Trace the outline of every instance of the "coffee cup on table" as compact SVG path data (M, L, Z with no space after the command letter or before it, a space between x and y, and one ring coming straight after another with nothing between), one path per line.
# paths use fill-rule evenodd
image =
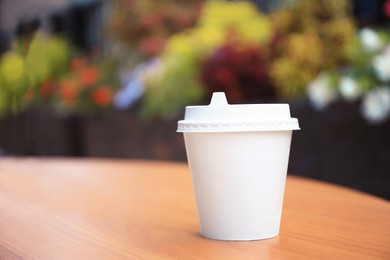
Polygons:
M290 117L289 104L261 104L229 105L223 92L215 92L212 97L210 104L205 106L187 106L184 120L179 121L177 131L183 133L197 207L201 235L207 238L223 240L255 240L276 237L279 233L283 200L292 132L299 129L298 119Z

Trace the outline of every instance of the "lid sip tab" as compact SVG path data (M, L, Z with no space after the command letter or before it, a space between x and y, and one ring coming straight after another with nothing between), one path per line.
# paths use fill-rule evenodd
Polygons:
M227 100L224 92L214 92L209 105L201 106L187 106L185 112L185 119L179 121L177 132L192 132L196 133L209 132L231 132L254 131L267 131L300 130L297 118L291 118L289 104L248 104L230 105Z
M224 105L228 105L228 104L225 93L223 92L214 92L211 99L210 104L210 106Z

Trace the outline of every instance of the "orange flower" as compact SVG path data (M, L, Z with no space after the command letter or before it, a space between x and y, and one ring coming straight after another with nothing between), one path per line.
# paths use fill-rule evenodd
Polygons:
M27 92L25 93L24 100L25 102L29 102L33 99L35 94L34 93L33 89L32 88L28 88Z
M75 72L80 70L84 68L85 66L86 68L86 62L87 64L86 58L82 57L76 57L74 58L73 58L70 65L70 69Z
M150 36L142 39L139 43L139 48L145 55L150 56L158 55L163 49L166 43L164 39L160 37L154 36Z
M82 70L79 76L80 76L80 80L84 87L85 86L89 86L97 82L97 81L99 77L99 73L96 67L87 67L83 69Z
M73 106L76 101L77 93L77 86L75 82L70 80L62 80L59 85L59 93L60 97L66 106Z
M54 81L48 80L44 80L46 81L42 82L40 89L40 96L43 98L47 98L51 96L54 92L55 90L55 86L53 82Z
M101 107L103 107L108 106L111 102L113 98L113 91L107 86L101 86L93 91L91 95L91 98L95 104Z

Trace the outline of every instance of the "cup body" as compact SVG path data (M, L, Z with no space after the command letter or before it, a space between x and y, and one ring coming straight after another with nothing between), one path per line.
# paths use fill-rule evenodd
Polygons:
M202 236L213 239L226 240L254 240L270 238L277 236L279 232L282 209L292 130L281 130L279 131L253 131L231 132L184 132L185 145L190 169L200 225L200 232Z

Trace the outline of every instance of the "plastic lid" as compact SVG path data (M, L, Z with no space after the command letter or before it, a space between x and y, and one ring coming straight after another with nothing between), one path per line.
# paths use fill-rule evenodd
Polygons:
M187 106L185 112L185 116L184 120L179 121L177 132L229 132L252 131L267 131L290 130L300 130L297 118L291 118L289 104L251 104L229 105L224 92L214 92L210 104L205 106Z

